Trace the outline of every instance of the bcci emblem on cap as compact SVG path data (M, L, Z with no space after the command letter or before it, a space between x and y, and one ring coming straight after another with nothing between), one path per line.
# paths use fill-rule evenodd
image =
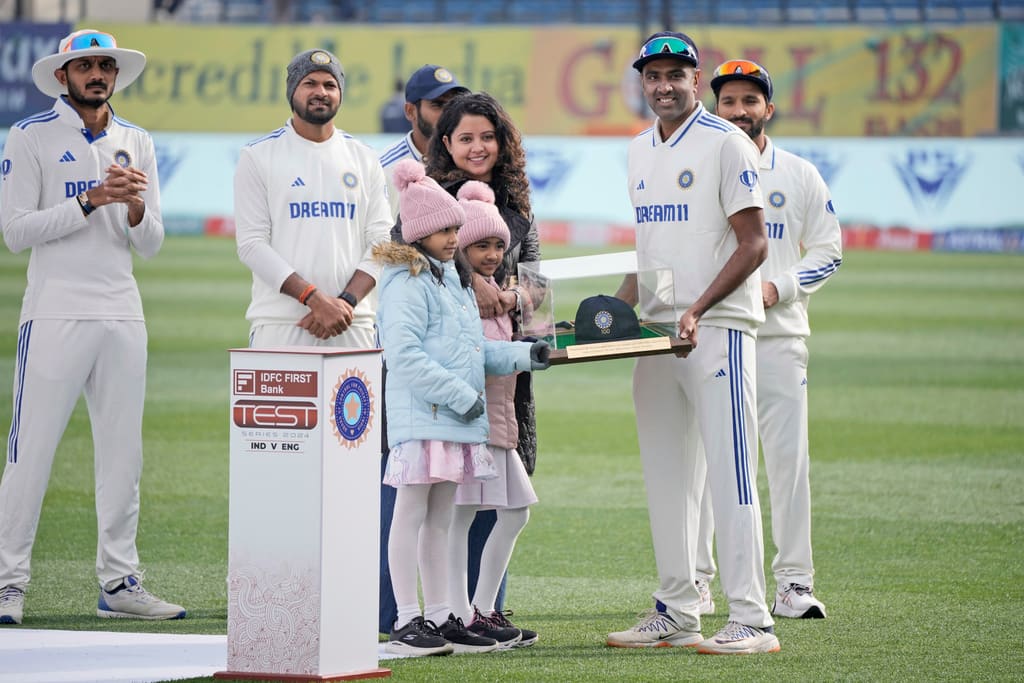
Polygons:
M627 303L613 296L597 295L583 300L578 307L575 319L575 344L581 344L641 338L642 334L636 313Z

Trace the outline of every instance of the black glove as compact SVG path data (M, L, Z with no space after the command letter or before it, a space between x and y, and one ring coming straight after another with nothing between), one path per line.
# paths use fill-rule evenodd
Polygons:
M536 341L532 343L530 350L530 355L532 370L542 370L547 369L550 365L550 346L544 341Z
M483 400L481 397L477 397L476 401L471 408L461 415L462 419L467 422L471 422L483 414L485 409L485 405Z

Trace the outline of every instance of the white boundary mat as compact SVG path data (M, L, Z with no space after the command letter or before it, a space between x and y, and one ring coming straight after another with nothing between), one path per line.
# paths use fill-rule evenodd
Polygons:
M0 683L143 683L209 676L226 669L227 635L193 635L40 630L0 628ZM395 656L385 653L381 642L379 657L384 660Z

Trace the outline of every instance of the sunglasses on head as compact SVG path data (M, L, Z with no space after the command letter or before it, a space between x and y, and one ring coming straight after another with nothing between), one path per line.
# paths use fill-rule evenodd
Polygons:
M659 37L650 40L642 46L638 59L653 57L660 55L675 55L682 56L697 61L697 56L694 48L683 40L675 37Z
M730 60L718 66L714 71L712 77L716 77L730 75L741 75L752 76L766 81L770 80L765 69L756 63L748 60Z
M115 39L110 34L91 31L74 36L64 47L63 52L86 49L93 47L108 48L117 48Z

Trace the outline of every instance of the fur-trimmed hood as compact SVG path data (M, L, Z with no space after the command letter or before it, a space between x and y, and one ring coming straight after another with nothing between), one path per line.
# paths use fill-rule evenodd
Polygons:
M429 263L426 257L418 250L408 245L393 241L388 241L374 245L372 252L373 256L376 261L386 266L398 266L407 265L410 275L418 275L425 269L429 269Z

